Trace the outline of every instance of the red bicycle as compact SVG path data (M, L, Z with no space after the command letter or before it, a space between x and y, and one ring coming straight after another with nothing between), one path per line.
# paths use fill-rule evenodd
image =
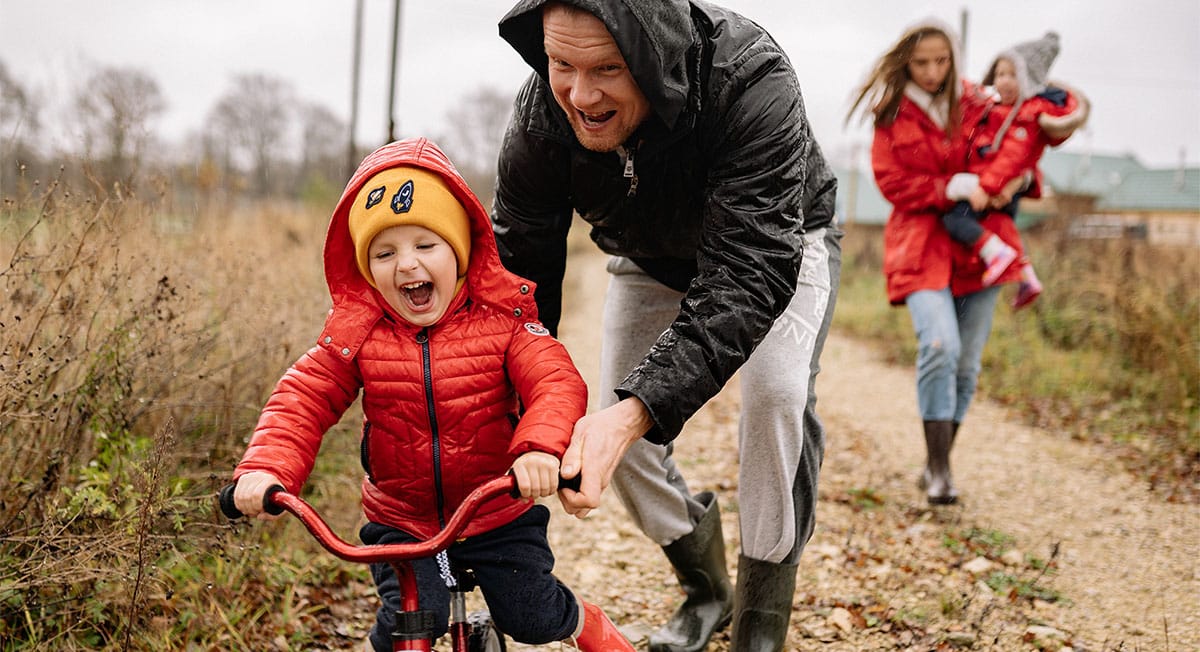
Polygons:
M442 531L428 540L413 543L360 546L346 542L334 532L311 505L276 484L264 494L264 510L275 515L287 511L296 516L319 543L332 554L344 560L363 564L386 563L391 565L401 585L402 605L397 614L395 630L391 633L394 652L405 651L432 652L433 634L433 613L419 609L417 581L410 562L416 559L433 557L453 544L482 504L490 499L506 493L517 495L516 480L510 474L489 481L469 494L449 520ZM465 599L467 593L474 590L475 585L470 573L456 573L456 586L451 589L449 632L451 636L454 652L503 652L506 648L503 635L495 628L486 612L467 613ZM242 517L233 500L234 484L223 487L219 495L220 509L231 521ZM560 487L578 488L579 477L568 480L560 479Z

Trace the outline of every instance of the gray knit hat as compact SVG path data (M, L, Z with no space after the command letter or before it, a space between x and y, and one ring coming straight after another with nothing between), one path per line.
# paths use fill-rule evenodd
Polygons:
M1039 39L1020 43L1000 53L992 63L982 83L991 86L994 82L996 65L1000 59L1006 59L1012 62L1015 69L1020 93L1018 99L1027 99L1045 91L1049 70L1059 52L1059 35L1051 30Z

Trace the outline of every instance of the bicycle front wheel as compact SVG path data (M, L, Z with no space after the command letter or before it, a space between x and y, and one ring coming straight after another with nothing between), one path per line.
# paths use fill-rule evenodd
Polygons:
M468 652L505 652L506 648L504 637L495 627L488 612L484 611L472 612L468 617L469 634L468 639Z

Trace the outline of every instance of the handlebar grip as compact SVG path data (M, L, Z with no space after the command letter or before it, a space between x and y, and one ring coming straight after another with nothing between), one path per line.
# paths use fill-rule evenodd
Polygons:
M559 475L558 480L558 489L571 489L575 491L579 491L581 486L581 474L577 474L574 478L567 479ZM521 495L516 482L515 477L510 470L508 474L514 480L509 495L513 498L520 498Z
M235 520L245 516L236 506L234 499L234 493L237 483L231 483L222 488L219 494L219 502L222 513L230 520ZM263 507L266 512L272 515L278 515L285 511L282 507L274 503L272 498L275 493L286 491L283 486L276 484L268 488L263 497Z
M570 489L577 492L580 490L581 486L582 474L580 473L569 479L559 476L558 485L559 490L566 489Z
M230 520L241 519L244 515L236 506L233 495L237 484L231 483L222 488L218 495L220 508L223 514Z

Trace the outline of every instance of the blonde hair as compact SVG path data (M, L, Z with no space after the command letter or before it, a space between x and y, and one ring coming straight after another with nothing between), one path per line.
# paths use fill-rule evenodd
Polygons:
M873 123L876 127L890 125L895 121L906 84L909 80L908 65L918 43L924 38L939 37L945 39L951 50L951 62L946 78L937 94L948 102L949 112L947 131L952 132L957 129L960 115L959 101L960 87L958 80L956 39L948 28L932 23L923 23L907 30L901 37L876 63L872 72L856 93L856 97L846 117L846 124L862 105L869 107L868 111L873 115Z

